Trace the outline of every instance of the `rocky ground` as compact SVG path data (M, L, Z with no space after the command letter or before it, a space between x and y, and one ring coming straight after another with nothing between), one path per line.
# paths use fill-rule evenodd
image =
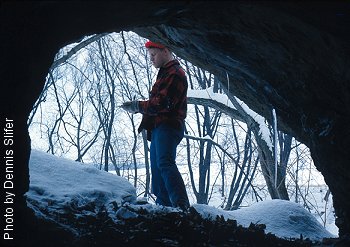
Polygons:
M81 214L78 218L76 212L72 212L60 216L60 223L40 220L33 224L30 239L24 246L53 246L82 247L97 246L101 247L106 246L214 246L291 246L295 247L318 246L349 246L349 240L329 239L318 242L313 242L307 239L292 239L288 240L279 238L271 234L264 234L265 225L256 225L252 224L247 228L237 225L237 222L233 220L225 220L219 217L214 220L205 219L199 215L195 209L191 207L187 212L150 212L141 208L137 208L126 205L114 207L119 221L113 221L109 216L106 209L102 209L95 215Z

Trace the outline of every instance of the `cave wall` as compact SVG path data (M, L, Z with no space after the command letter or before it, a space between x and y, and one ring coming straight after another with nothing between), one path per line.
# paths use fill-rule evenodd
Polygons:
M322 173L333 194L336 211L338 218L337 223L341 230L341 235L350 233L350 203L348 199L350 195L350 170L348 165L350 158L350 131L347 127L350 119L350 104L349 40L349 4L344 2L315 2L304 4L283 3L201 2L178 2L174 3L160 2L114 2L92 3L19 2L3 1L0 8L0 24L1 50L0 65L1 95L1 129L5 124L6 118L14 121L14 144L10 146L2 145L2 157L7 149L14 150L13 173L14 189L2 189L2 199L8 191L16 194L14 218L22 221L28 213L22 196L28 189L29 180L28 165L30 150L30 142L26 122L32 106L42 90L48 70L58 50L68 44L79 40L88 34L126 30L133 30L141 35L167 44L180 56L218 75L229 96L235 95L246 102L253 110L270 119L272 108L276 109L280 128L296 137L300 141L309 146L316 166ZM7 178L2 176L2 185ZM7 173L3 166L1 173ZM2 163L6 161L4 156Z

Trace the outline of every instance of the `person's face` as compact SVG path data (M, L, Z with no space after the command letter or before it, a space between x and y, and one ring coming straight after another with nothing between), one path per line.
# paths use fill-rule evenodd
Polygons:
M149 48L148 51L150 55L150 59L152 63L155 68L159 68L163 66L167 61L166 50L164 49L153 48Z

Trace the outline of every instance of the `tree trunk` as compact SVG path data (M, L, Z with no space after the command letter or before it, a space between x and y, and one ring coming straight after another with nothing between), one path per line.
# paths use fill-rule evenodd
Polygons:
M144 155L145 153L144 159L146 172L146 176L145 189L144 197L147 197L150 193L150 172L149 155L149 150L148 146L147 135L145 130L144 130L140 133L142 133L143 144L144 148Z

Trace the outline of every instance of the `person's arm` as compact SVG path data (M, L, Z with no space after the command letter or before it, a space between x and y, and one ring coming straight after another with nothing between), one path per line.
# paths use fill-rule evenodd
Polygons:
M163 82L159 84L159 89L156 89L153 96L149 100L143 101L139 101L139 112L144 114L156 116L160 113L166 113L171 112L174 108L179 102L180 97L184 94L186 89L184 79L180 76L176 74L172 74Z

